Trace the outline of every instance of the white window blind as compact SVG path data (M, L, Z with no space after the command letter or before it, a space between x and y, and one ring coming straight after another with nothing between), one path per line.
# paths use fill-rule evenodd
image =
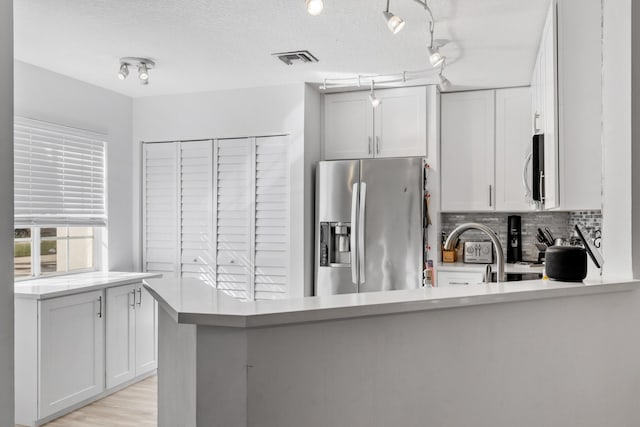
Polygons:
M101 226L106 224L105 193L105 135L24 118L16 118L14 125L14 183L15 226Z

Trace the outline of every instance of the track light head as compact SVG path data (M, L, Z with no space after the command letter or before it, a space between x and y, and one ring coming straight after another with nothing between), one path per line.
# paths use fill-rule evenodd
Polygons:
M439 74L438 77L440 90L443 91L450 89L452 84L451 83L446 77L441 74Z
M403 28L406 22L402 18L386 10L387 11L383 11L383 14L387 23L388 29L394 34L398 34Z
M121 63L120 69L118 73L118 78L121 80L125 80L129 74L129 71L128 64L124 63Z
M147 81L149 79L149 75L147 66L145 63L141 63L138 67L138 75L139 79L143 81Z
M315 16L319 15L323 10L323 0L306 0L306 3L307 11L310 15Z
M381 102L382 101L375 96L374 87L374 83L372 80L371 86L371 90L369 95L369 99L373 108L377 108L380 104Z
M437 48L428 47L427 49L427 53L429 58L430 63L434 68L442 65L445 59L445 57L441 54Z

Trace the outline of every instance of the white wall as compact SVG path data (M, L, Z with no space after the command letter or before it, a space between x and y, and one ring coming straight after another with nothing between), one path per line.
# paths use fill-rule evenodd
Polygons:
M108 269L113 270L130 271L134 267L131 237L133 232L131 223L133 168L131 154L132 128L132 100L127 97L26 63L15 62L15 114L21 116L107 134L108 214Z
M140 228L140 164L141 142L152 142L259 136L278 134L289 134L292 142L291 161L292 202L291 207L291 232L292 242L290 258L291 268L290 281L293 296L302 296L305 287L305 238L313 238L312 229L305 225L305 218L313 213L309 200L305 200L304 191L309 179L305 174L305 164L311 160L305 156L305 86L301 84L176 95L139 98L133 101L133 153L134 159L133 168L135 181L133 199L134 207L132 220L134 224L133 241L137 267L141 267Z
M0 6L0 426L14 426L14 333L13 274L13 26L12 19L13 13L11 1L1 1Z

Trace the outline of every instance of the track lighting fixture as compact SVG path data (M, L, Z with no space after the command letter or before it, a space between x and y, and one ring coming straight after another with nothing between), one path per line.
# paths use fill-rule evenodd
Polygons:
M118 73L118 77L120 80L124 80L129 76L129 67L137 67L138 71L138 77L142 85L147 85L149 82L149 70L155 68L155 62L151 60L146 58L132 57L124 57L120 59L120 68Z
M429 59L430 63L434 68L438 67L444 63L445 57L439 52L438 48L429 47L427 48L427 52Z
M390 0L387 0L387 4L386 9L383 14L387 23L388 28L394 35L401 31L405 24L405 21L400 17L389 12L389 6Z
M307 12L311 15L316 16L320 14L323 10L324 5L323 4L323 0L306 0L306 4Z
M371 84L371 90L369 96L370 101L373 107L373 108L377 108L380 105L381 101L375 96L374 87L374 82L372 79Z
M444 66L442 66L438 75L438 81L439 87L441 91L445 91L451 88L451 83L443 74Z
M121 80L125 80L127 77L129 73L129 69L127 64L126 63L122 63L120 67L120 69L118 73L118 78Z

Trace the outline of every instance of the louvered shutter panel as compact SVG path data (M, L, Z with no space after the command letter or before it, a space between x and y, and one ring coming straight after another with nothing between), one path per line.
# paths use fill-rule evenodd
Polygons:
M105 135L30 119L16 117L14 125L14 193L15 225L27 227L32 226L102 226L106 224L105 195Z
M235 297L243 299L251 299L250 275L252 271L251 240L250 236L252 212L251 205L253 167L252 162L252 140L246 139L216 140L216 222L217 228L216 241L217 245L216 264L216 284L217 288Z
M286 297L289 293L288 284L289 242L289 200L290 194L289 175L288 142L286 137L269 137L256 139L255 174L255 254L254 258L255 268L255 299L273 299Z
M155 272L162 272L167 276L178 275L178 200L178 143L158 143L156 144L145 144L143 150L143 235L143 252L144 271Z
M189 141L180 143L181 165L180 171L181 191L181 227L180 231L181 241L181 269L182 277L194 277L202 280L210 285L215 287L215 263L213 245L213 201L213 162L212 158L213 148L213 141Z

